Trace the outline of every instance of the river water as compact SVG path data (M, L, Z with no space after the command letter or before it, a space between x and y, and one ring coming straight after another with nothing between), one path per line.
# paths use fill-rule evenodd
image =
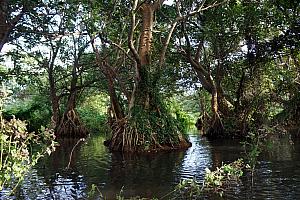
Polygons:
M101 195L108 199L116 199L116 195L120 193L126 197L138 196L148 198L155 197L159 199L167 199L171 196L164 197L166 194L173 190L175 185L182 179L189 179L194 178L199 182L203 181L205 168L214 168L222 164L231 162L241 157L243 149L241 145L238 141L226 141L210 142L205 139L195 135L191 135L190 140L194 146L185 151L164 152L153 155L124 155L117 153L110 153L103 145L104 137L100 136L92 136L82 143L75 140L66 140L61 142L60 147L49 157L45 158L28 174L15 196L9 197L2 195L1 199L87 199L88 193L93 185L97 186L97 190L96 195L89 195L89 199L102 199ZM275 140L271 146L271 151L262 155L259 160L253 179L246 175L239 184L225 192L225 199L300 199L300 141L291 142L290 138L284 139Z

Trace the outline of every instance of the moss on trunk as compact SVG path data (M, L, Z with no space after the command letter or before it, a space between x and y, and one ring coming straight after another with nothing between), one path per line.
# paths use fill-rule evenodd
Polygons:
M105 143L112 151L133 152L149 152L176 149L182 149L190 147L191 145L185 134L180 132L179 124L180 122L175 119L159 97L153 98L155 96L151 92L150 98L149 107L145 109L145 104L134 105L128 115L122 119L114 121L111 127L112 129L112 138ZM135 97L140 98L144 99L144 97ZM138 99L136 102L140 102Z

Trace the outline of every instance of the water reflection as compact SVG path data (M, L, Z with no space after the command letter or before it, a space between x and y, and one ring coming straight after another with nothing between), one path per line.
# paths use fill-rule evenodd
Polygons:
M180 179L191 179L195 178L199 181L203 180L204 176L205 168L207 167L211 167L212 163L212 155L211 153L212 149L210 146L208 141L203 138L201 140L196 136L191 136L190 139L193 145L185 152L185 155L180 168L178 172L179 178L176 182L177 183L178 183Z
M289 200L299 199L300 193L300 141L295 140L292 145L289 136L279 138L272 138L270 147L269 151L263 152L259 158L259 161L256 167L256 170L253 177L249 176L244 177L241 184L238 189L240 193L236 193L236 188L232 188L232 192L227 192L227 196L231 199L291 199Z
M0 199L86 199L92 184L96 185L107 199L114 199L123 187L125 197L135 196L148 197L161 197L173 189L180 179L196 178L200 183L203 179L205 167L213 167L220 166L222 162L227 163L233 161L241 156L242 147L238 141L218 141L210 142L197 136L189 136L193 146L186 151L166 152L153 155L124 155L117 153L110 153L103 145L104 138L100 136L94 136L74 147L77 144L78 140L65 140L61 142L61 146L49 157L44 159L30 172L14 197L6 197L0 194ZM274 151L262 155L252 182L249 176L244 177L240 183L227 192L225 198L230 199L297 199L300 194L300 142L296 141L293 146L284 142L284 140L278 140L279 143L274 144Z
M224 140L226 139L222 140L210 141L209 144L211 147L211 157L213 164L213 169L222 165L222 163L226 163L231 162L236 160L242 156L243 149L241 144L239 140Z

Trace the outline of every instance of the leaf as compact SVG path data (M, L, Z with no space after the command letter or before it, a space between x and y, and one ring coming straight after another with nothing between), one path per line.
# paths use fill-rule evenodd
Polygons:
M205 169L205 173L209 174L210 173L211 173L210 169L206 167Z

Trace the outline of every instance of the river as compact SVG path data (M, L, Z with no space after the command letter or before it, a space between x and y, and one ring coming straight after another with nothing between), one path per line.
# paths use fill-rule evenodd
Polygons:
M190 135L190 140L193 146L186 151L164 152L156 154L144 155L123 155L119 153L111 153L103 146L104 136L93 136L75 146L78 140L64 140L53 154L49 157L43 158L33 170L28 174L15 195L11 197L3 196L0 199L87 199L90 189L94 184L101 193L97 192L93 197L91 194L89 199L102 199L101 195L106 199L115 199L119 193L126 197L141 196L139 197L151 198L155 197L160 199L168 193L173 190L175 185L182 179L188 179L195 178L198 182L203 182L205 167L214 168L222 164L231 162L241 157L243 149L241 144L237 141L226 140L215 142L209 142L204 138L194 135ZM292 145L289 138L274 141L270 151L261 155L253 179L248 176L243 177L239 184L225 192L225 199L300 199L300 142L295 140ZM169 195L163 198L168 199Z

